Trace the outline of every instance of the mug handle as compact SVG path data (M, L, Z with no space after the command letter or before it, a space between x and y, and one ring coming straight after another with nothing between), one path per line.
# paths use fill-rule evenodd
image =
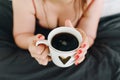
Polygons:
M36 46L41 45L39 44L44 44L48 46L49 46L48 41L46 40L40 40L36 42Z
M49 40L40 40L36 42L36 46L39 46L40 44L44 44L48 46L49 46L48 41ZM50 56L50 54L47 55Z

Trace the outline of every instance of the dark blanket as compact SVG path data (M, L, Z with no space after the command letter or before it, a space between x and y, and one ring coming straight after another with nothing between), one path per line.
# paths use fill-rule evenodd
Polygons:
M66 68L60 68L56 66L51 62L46 66L39 65L30 55L28 51L20 49L15 45L12 34L13 23L11 2L7 0L0 0L0 80L120 80L120 14L118 14L102 18L99 24L98 32L97 37L95 41L95 44L89 49L85 59L82 63L77 66L74 65L70 67ZM38 27L38 25L36 25L37 31L36 29L36 33L42 33L47 36L50 30L48 30Z

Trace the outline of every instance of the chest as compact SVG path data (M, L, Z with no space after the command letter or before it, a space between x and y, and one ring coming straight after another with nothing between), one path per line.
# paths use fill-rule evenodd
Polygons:
M48 28L52 29L59 26L64 26L65 24L65 20L70 19L74 27L75 26L76 26L80 19L82 14L79 9L81 9L77 6L72 5L68 5L64 6L66 5L61 5L62 7L55 5L53 5L49 3L45 3L45 4L42 2L39 1L35 3L36 7L35 5L36 9L36 16L38 20L40 25L46 28Z

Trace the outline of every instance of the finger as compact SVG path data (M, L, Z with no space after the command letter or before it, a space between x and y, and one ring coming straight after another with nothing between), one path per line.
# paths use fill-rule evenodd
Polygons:
M31 44L29 48L29 51L32 53L36 54L40 54L44 51L45 47L46 46L42 44L38 46L36 46L33 44Z
M73 27L73 26L70 20L66 20L65 22L65 26L69 27Z
M86 50L80 54L77 54L76 52L75 59L75 65L77 65L83 61L83 56L85 59L85 56L87 52Z
M41 55L45 48L45 46L44 45L38 46L34 46L34 44L31 44L31 46L29 48L30 53L32 57L42 58Z
M47 65L49 61L50 62L51 61L51 57L48 56L44 59L40 59L41 61L42 66L43 65Z
M31 57L36 58L43 59L43 56L39 55L40 54L31 53Z
M48 55L48 60L49 62L52 61L51 57L49 56Z
M41 55L42 59L45 59L47 56L48 58L49 48L46 46L44 51L43 51Z
M47 57L44 59L35 58L38 62L39 64L46 65L48 64L48 57Z
M77 65L84 61L85 57L86 56L83 56L78 59L80 60L75 61L75 65Z
M45 38L45 36L41 34L37 34L35 37L35 38L37 41L40 40L44 40Z
M80 48L84 48L88 49L89 48L89 44L87 35L86 34L83 30L79 29L78 29L82 35L82 42Z
M40 65L42 62L39 58L35 58L35 59Z
M46 62L41 59L37 58L35 58L39 64L43 65L47 65L47 60Z
M78 58L85 56L87 52L87 50L79 49L81 50L78 50L74 57L75 57L75 59L76 61L80 59Z
M47 46L43 53L41 54L40 62L39 63L43 65L47 65L49 61L51 61L51 57L50 56L48 56L49 50ZM41 62L41 63L40 62Z
M43 59L43 56L39 55L41 54L31 53L31 57L36 58Z
M84 50L88 50L89 46L89 44L87 43L82 43L80 47L81 48Z
M35 50L36 48L36 54L42 54L46 48L46 45L42 44L38 45L40 46L36 46Z

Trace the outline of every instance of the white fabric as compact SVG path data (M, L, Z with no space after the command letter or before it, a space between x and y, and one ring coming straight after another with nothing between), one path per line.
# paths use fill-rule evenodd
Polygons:
M104 16L108 16L113 14L120 13L120 0L105 0L102 14L101 16L103 17Z

